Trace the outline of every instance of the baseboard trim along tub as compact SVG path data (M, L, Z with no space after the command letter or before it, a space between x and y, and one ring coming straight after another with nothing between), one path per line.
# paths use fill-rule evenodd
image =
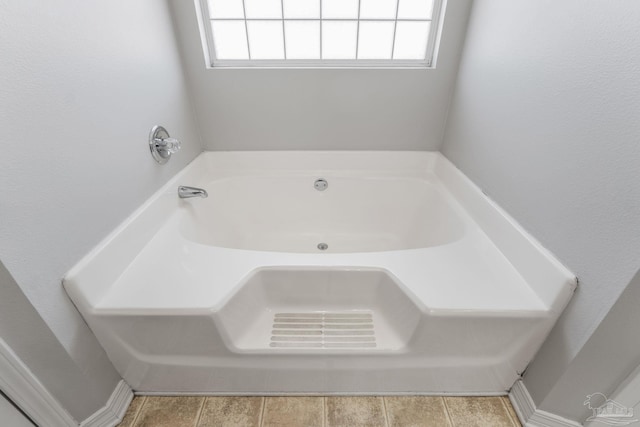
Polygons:
M83 421L80 425L80 427L113 427L119 424L122 420L134 396L132 390L124 380L121 380L116 387L105 406Z
M509 394L509 398L520 420L524 427L582 427L582 424L536 408L535 404L522 380L518 380L513 386Z

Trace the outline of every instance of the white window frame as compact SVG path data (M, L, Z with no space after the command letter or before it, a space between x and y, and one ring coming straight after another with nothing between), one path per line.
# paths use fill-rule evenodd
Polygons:
M194 0L200 28L206 67L210 69L241 68L369 68L396 69L401 68L424 69L434 69L436 65L436 60L441 36L445 10L447 0L434 0L429 36L424 60L392 60L348 59L340 60L312 59L308 60L290 59L270 60L256 59L240 59L236 60L224 59L217 59L215 55L215 46L207 0ZM364 19L361 21L376 21L371 19ZM354 21L354 19L343 19L347 21ZM330 21L336 21L333 17Z

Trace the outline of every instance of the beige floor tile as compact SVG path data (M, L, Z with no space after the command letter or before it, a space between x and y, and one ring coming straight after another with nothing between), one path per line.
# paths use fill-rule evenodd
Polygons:
M207 397L201 412L200 419L198 423L198 427L259 427L263 406L264 397Z
M455 427L513 427L514 425L501 397L445 397L444 399L452 422Z
M194 427L196 423L204 398L202 397L163 397L147 396L141 409L134 425L136 427Z
M263 422L263 427L322 427L324 410L322 397L266 397L264 405Z
M384 405L382 397L326 397L326 427L357 427L361 426L372 427L386 427Z
M449 421L442 397L426 396L399 396L395 397L384 397L389 427L443 427L451 425Z
M132 427L139 410L142 405L145 398L144 396L135 396L129 406L122 421L117 427Z
M508 396L503 396L503 401L508 411L511 416L513 422L517 427L521 427L521 424L517 415L514 409Z

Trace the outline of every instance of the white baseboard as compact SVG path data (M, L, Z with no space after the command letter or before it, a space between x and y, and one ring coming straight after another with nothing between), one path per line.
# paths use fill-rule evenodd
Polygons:
M509 398L521 422L524 427L582 427L582 424L536 408L535 404L524 384L521 380L518 380L509 392Z
M80 427L114 427L122 421L127 409L133 398L133 393L131 389L125 381L121 380L114 390L106 405L86 419L80 424Z
M49 392L5 342L0 337L0 387L15 404L19 407L38 425L52 427L77 427L78 423L72 417Z

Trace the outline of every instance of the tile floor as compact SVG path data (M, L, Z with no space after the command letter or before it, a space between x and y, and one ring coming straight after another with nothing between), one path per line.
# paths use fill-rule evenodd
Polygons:
M119 427L242 427L246 426L267 427L439 427L520 427L517 417L507 397L431 397L424 396L346 397L178 397L136 396Z

